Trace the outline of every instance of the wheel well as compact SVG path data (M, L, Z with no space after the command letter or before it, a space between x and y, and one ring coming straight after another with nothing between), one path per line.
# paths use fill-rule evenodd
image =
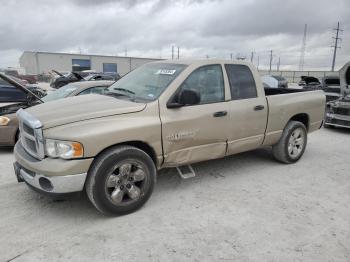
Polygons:
M129 142L124 142L110 146L111 147L106 148L97 154L98 155L110 148L113 147L121 145L126 145L133 146L143 151L149 155L153 161L156 167L157 165L157 159L155 151L151 146L146 143L142 141L127 141Z
M307 130L308 130L309 126L309 116L307 114L303 113L295 115L290 119L291 122L291 120L300 122L304 124Z

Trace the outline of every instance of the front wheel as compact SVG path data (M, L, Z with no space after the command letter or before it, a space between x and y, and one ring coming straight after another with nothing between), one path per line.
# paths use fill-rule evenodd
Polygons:
M121 215L127 214L135 211L144 205L151 195L156 181L156 170L155 165L150 156L140 149L130 146L119 146L108 150L100 155L94 162L88 173L86 185L86 191L90 200L99 211L106 214Z
M279 142L272 147L273 156L277 160L284 163L295 163L300 159L304 152L306 147L307 141L307 131L305 126L303 123L296 121L290 121L285 128L279 141Z

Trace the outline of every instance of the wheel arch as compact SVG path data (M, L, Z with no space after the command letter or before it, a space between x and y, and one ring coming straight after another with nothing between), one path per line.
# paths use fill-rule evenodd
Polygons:
M305 125L307 132L309 129L309 123L310 119L308 114L304 113L300 113L295 115L289 119L288 124L291 121L297 121L303 123Z
M103 150L96 154L95 158L97 157L104 152L109 149L118 146L126 146L124 145L132 146L139 149L143 151L148 155L150 156L156 167L157 167L159 163L158 162L156 152L152 146L151 146L147 143L143 141L137 140L132 140L134 141L129 141L117 143L109 146L109 147L103 149Z

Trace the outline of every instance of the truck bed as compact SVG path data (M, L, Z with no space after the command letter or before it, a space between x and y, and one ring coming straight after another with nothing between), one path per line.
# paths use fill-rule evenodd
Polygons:
M296 93L301 92L305 92L309 90L300 89L284 88L264 88L265 92L265 95L268 96L284 94Z
M325 108L325 95L322 90L308 91L301 89L277 89L269 88L265 90L266 98L269 110L268 115L268 119L264 144L267 145L271 145L277 142L284 128L289 120L294 119L299 121L304 119L308 124L307 128L309 132L315 131L321 127Z

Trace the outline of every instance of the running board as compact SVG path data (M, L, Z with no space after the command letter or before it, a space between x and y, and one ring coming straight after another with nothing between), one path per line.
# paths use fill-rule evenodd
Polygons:
M192 178L196 176L195 172L191 165L186 165L177 167L176 168L179 174L182 179L187 179Z

